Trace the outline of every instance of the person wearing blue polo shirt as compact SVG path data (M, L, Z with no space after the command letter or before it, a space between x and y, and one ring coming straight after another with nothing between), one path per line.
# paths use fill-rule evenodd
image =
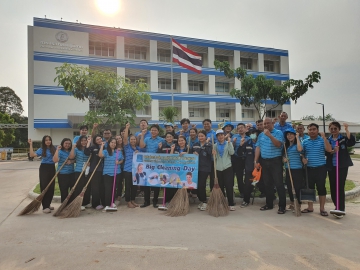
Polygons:
M301 158L302 146L301 142L299 138L299 134L292 128L288 129L284 132L285 141L285 145L287 153L287 159L285 154L283 160L285 164L286 174L286 183L289 196L291 202L288 210L294 210L294 197L292 191L292 186L290 180L290 176L287 161L290 165L290 170L292 178L295 191L299 204L301 204L300 197L300 189L302 188L303 178L303 168Z
M29 156L32 157L41 156L42 158L39 171L40 188L41 192L46 188L55 174L55 164L53 160L54 155L56 150L52 143L52 138L46 134L42 139L41 146L35 153L33 149L33 144L31 139L28 139L29 147L30 145ZM53 198L55 185L55 181L54 180L49 189L45 194L42 201L43 211L45 213L51 213L51 210L54 210L54 208L50 206Z
M244 180L245 160L246 155L245 142L249 141L250 139L251 138L246 135L246 128L244 123L239 123L237 126L237 131L238 133L233 135L232 140L235 152L231 159L232 161L232 167L237 179L238 189L240 193L240 198L244 198Z
M145 135L147 130L142 130L142 132L139 147L144 148L147 153L156 153L160 142L161 144L164 140L164 139L158 136L159 132L159 127L157 124L153 124L150 129L151 134L151 138L145 138ZM139 207L143 208L146 207L150 205L150 191L151 193L150 187L146 186L145 188L144 186L144 203ZM157 205L160 188L153 188L154 192L153 203L153 207L157 209Z
M188 138L188 141L190 141L190 147L192 147L194 144L195 143L199 142L197 135L198 131L196 128L191 128L190 131L190 140Z
M173 143L177 143L178 137L179 136L175 134L174 128L174 124L170 122L166 122L168 123L164 123L165 131L165 133L172 133L173 135ZM165 139L166 135L165 135L161 138Z
M87 125L83 125L79 127L80 131L80 135L74 137L73 142L71 143L76 144L80 137L81 136L87 136L88 132L88 127Z
M125 127L124 137L123 140L125 156L124 172L125 186L125 201L126 201L129 208L134 208L139 206L139 205L135 203L135 199L137 190L137 186L132 184L135 176L132 175L132 167L133 155L138 152L140 151L140 147L136 145L137 141L135 135L129 135L130 123L127 123Z
M74 170L74 163L70 160L68 159L66 163L63 167L59 172L58 176L58 181L61 197L61 203L65 200L68 195L69 191L71 190L75 183ZM68 138L64 138L61 143L57 148L53 158L54 163L58 162L58 169L62 166L65 161L69 156L70 152L72 148L72 143L70 139Z
M331 144L329 142L325 137L325 134L321 132L319 134L319 126L314 123L310 123L307 127L310 138L303 141L303 146L304 154L302 160L305 165L308 172L308 181L310 189L315 189L315 184L317 189L319 197L320 209L320 214L323 216L328 216L327 210L325 212L325 204L327 191L325 186L327 173L326 166L325 156L326 152L331 152L332 150ZM300 212L304 213L314 212L313 202L308 202L308 207Z
M299 134L299 138L302 143L305 139L306 139L310 137L308 135L304 133L305 128L304 127L302 124L298 124L296 128L296 132Z
M182 127L182 129L177 132L176 131L176 135L182 135L186 137L187 139L190 135L190 131L189 127L190 123L190 120L186 118L183 118L180 122L180 123ZM195 125L191 126L194 127L195 127Z
M286 122L287 118L288 120L288 114L286 112L282 112L279 116L278 119L279 117L279 122L275 123L274 128L278 130L282 130L280 131L285 132L285 130L292 128L291 124L287 123Z
M234 128L234 126L230 123L232 122L225 122L223 128L222 128L224 131L226 141L228 137L229 138L232 138L233 134L231 133Z
M142 119L141 121L140 119L139 125L140 131L139 131L135 133L135 137L137 138L137 144L139 144L140 140L140 138L143 132L141 131L146 130L144 137L145 138L151 137L151 132L147 130L148 126L148 123L146 119Z
M283 182L282 157L282 150L284 139L282 131L275 129L271 118L267 117L264 121L264 131L260 134L256 143L255 158L254 162L256 168L259 168L259 158L261 153L262 161L261 165L262 167L262 174L265 186L266 200L266 205L260 208L261 211L273 209L273 202L274 196L273 191L274 185L276 186L279 198L279 203L278 214L284 214L286 211L286 194Z
M202 123L203 125L203 127L206 133L207 142L212 142L212 138L214 140L214 144L218 142L217 141L216 133L212 128L212 121L209 119L204 119ZM210 181L209 185L210 187L210 191L211 191L214 185L214 180L215 170L213 162L212 161L211 168L210 177Z

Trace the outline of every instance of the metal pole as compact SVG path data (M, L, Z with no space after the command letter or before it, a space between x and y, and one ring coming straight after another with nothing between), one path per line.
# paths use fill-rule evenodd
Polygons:
M173 88L173 49L172 40L172 36L170 36L170 40L171 52L171 97L172 107L174 107L174 103Z
M323 114L323 125L324 135L326 133L325 130L325 119L324 108L324 104L322 104Z

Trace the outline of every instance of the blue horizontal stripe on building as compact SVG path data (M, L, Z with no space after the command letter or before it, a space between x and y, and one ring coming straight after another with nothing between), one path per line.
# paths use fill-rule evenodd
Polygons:
M34 52L34 61L39 61L65 63L79 64L97 66L117 67L137 69L148 70L154 70L167 72L171 72L171 65L167 64L151 62L137 61L118 59L113 59L96 57L80 56L60 54L47 53L41 52ZM282 74L251 71L247 72L255 77L261 75L265 75L268 79L281 80L289 80L289 74ZM212 68L202 68L202 74L206 75L225 76L224 73ZM194 72L176 65L172 67L174 73L187 73L194 74Z
M180 93L174 93L173 95L175 101L182 101L203 102L207 102L238 103L239 100L228 95L211 95ZM51 95L71 95L64 91L63 87L51 86L46 86L34 85L34 94ZM157 100L171 100L172 96L171 93L165 92L147 92L151 97L152 99ZM268 99L267 104L272 105L277 104L273 101ZM288 105L290 104L290 100L284 104Z
M68 22L46 19L34 18L34 26L48 28L66 30L72 31L106 35L117 36L150 40L155 40L165 42L170 42L170 35L155 33L124 29L115 28L91 25ZM260 47L248 45L238 44L193 38L177 36L171 36L180 43L184 44L216 48L230 50L237 50L246 52L261 53L282 56L288 56L288 51L279 49Z
M71 128L73 127L69 124L68 119L34 119L34 128Z

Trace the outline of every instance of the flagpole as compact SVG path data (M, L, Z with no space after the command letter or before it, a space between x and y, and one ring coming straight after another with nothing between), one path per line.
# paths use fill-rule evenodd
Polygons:
M170 36L170 40L171 52L171 97L172 107L174 107L174 103L173 88L173 49L172 40L172 36Z

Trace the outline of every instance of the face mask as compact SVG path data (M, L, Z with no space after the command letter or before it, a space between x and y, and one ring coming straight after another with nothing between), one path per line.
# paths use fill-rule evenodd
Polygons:
M251 134L250 137L253 141L254 140L257 138L257 135L255 134Z

